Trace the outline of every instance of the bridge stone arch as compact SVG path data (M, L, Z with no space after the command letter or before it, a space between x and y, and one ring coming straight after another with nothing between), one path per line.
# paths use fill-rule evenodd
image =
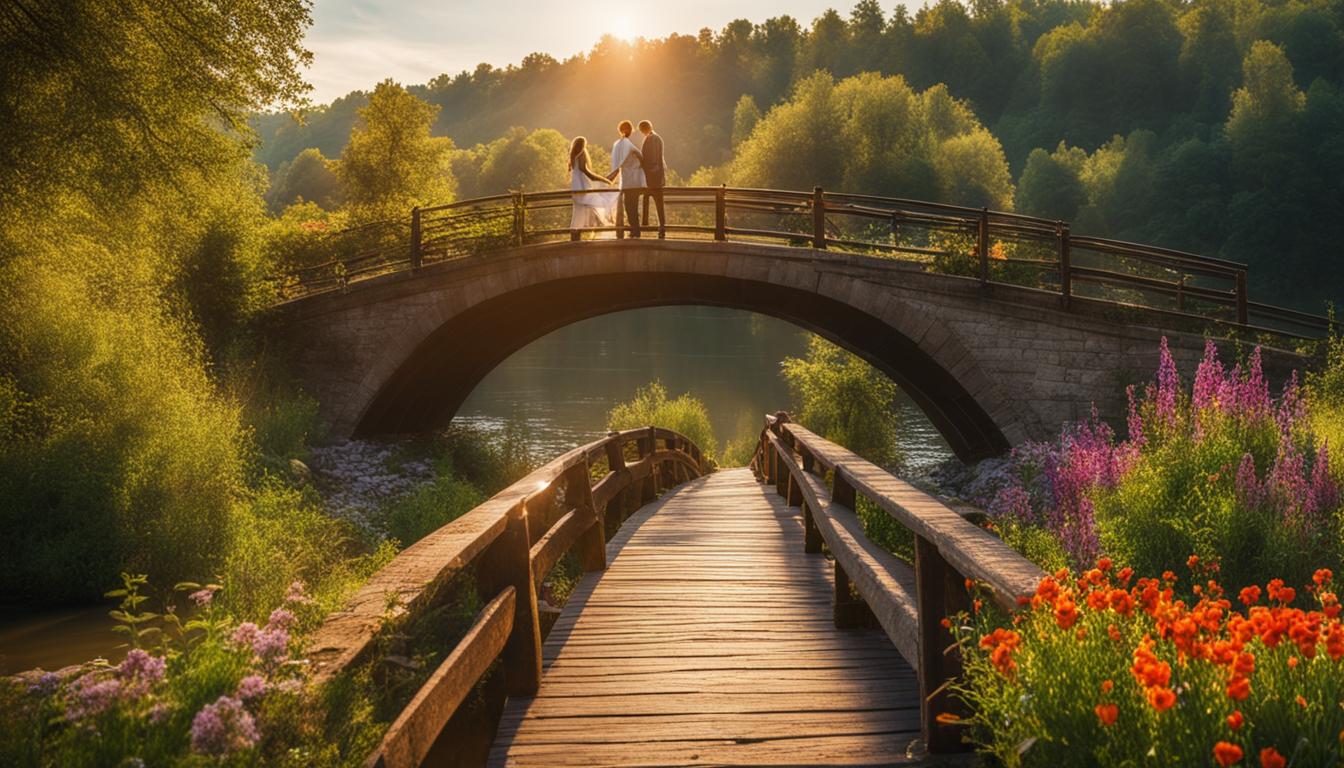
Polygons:
M689 304L738 308L778 317L831 340L877 366L906 390L963 460L995 455L1021 440L1045 438L1064 421L1083 417L1094 403L1105 417L1123 415L1123 384L1149 376L1156 366L1159 329L1122 323L1095 313L1060 310L1058 295L927 272L913 265L882 258L780 246L645 240L551 243L453 260L360 281L346 291L320 294L282 304L271 319L267 336L288 355L301 384L320 401L322 412L338 433L363 436L421 431L445 424L482 378L515 351L551 331L577 321L626 309ZM1198 336L1167 333L1174 353L1188 371L1204 345Z

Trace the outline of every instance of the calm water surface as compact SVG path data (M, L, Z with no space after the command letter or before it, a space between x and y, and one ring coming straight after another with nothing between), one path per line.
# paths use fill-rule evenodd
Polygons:
M611 314L577 323L542 338L510 357L484 380L459 411L458 420L500 433L511 420L522 427L536 458L544 460L603 435L608 411L654 379L662 381L672 397L689 391L708 407L719 444L759 431L764 413L789 408L789 392L778 372L782 359L806 353L807 335L786 322L746 312L708 307L664 307ZM53 669L99 657L120 658L119 636L110 631L109 604L38 611L0 608L0 675L38 667ZM897 405L904 417L898 444L905 454L905 473L916 472L952 455L946 443L912 402L903 397Z

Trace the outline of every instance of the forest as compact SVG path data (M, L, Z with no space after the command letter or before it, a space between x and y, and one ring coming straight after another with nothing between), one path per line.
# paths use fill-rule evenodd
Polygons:
M913 12L862 0L846 14L830 10L809 23L784 16L761 21L737 20L720 30L631 42L605 36L588 52L563 61L538 53L503 68L488 64L406 89L436 108L431 131L454 142L452 169L459 197L563 185L563 138L582 134L605 146L618 119L649 117L667 139L669 166L686 182L810 187L815 183L849 191L986 205L1075 222L1074 231L1160 245L1249 263L1257 296L1314 311L1344 294L1344 271L1334 266L1344 223L1339 204L1344 167L1344 4L1329 0L1303 2L1127 0L1111 4L1062 0L942 1ZM271 111L251 119L260 140L255 156L276 178L271 203L281 207L297 198L301 186L289 176L312 178L318 158L338 159L371 93L355 92L300 116ZM335 192L321 186L303 197L328 199ZM642 86L652 71L657 87Z

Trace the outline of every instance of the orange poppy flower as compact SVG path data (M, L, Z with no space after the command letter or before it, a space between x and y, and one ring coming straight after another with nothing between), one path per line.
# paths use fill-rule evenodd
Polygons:
M1228 684L1227 689L1227 695L1237 701L1243 701L1249 696L1250 690L1250 684L1247 678L1239 676L1234 676Z
M1149 689L1148 696L1149 702L1154 709L1158 711L1164 711L1172 707L1176 701L1176 694L1168 688L1162 687L1154 687Z
M1272 747L1265 747L1260 752L1260 761L1262 768L1285 768L1287 762L1285 757Z
M1238 710L1234 710L1231 714L1227 716L1226 721L1230 729L1234 731L1240 730L1244 723L1244 715Z
M1243 756L1243 751L1241 747L1230 742L1220 741L1213 747L1213 754L1218 764L1226 768L1240 762Z
M1101 685L1101 689L1103 693L1110 693L1113 689L1113 684L1112 680L1108 679L1103 681Z
M1113 703L1100 703L1093 709L1103 726L1109 726L1114 724L1118 718L1118 706Z

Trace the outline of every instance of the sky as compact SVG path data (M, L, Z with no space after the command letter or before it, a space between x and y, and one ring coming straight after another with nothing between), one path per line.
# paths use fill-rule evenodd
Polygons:
M314 54L314 63L306 75L314 87L312 101L324 104L352 90L367 90L388 76L404 84L424 83L442 73L455 74L484 61L500 67L520 61L528 52L546 52L559 59L590 50L606 32L622 38L663 37L672 33L696 34L703 27L719 30L736 17L759 22L774 16L791 15L806 25L831 6L847 15L854 0L654 0L643 3L527 0L316 0L306 45ZM895 2L883 2L885 9L894 9Z

